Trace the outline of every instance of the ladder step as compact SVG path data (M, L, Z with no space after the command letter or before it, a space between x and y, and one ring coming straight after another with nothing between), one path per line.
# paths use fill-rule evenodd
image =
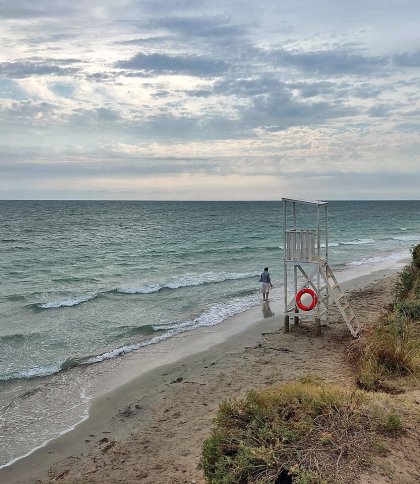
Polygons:
M318 293L319 303L326 306L335 303L336 307L334 310L339 311L347 326L353 336L356 337L361 330L356 317L346 296L344 291L341 288L333 272L326 261L321 267L321 273L323 285L319 288ZM315 272L309 276L303 271L301 270L303 276L307 277L307 285L310 284L314 290L316 285L312 283L312 279L316 273ZM295 301L293 301L288 305L288 314L293 315L289 307L295 308ZM319 311L321 317L327 314L328 308ZM299 318L308 318L312 315L307 315L299 314Z

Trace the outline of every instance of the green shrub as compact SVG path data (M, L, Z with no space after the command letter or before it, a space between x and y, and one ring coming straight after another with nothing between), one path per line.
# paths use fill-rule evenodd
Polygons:
M413 265L418 269L420 269L420 244L414 247L413 246L411 253L412 251Z
M395 287L396 291L396 299L399 301L406 299L409 295L419 298L420 296L420 244L416 246L413 246L411 250L412 258L412 262L401 271Z
M398 414L394 413L390 413L387 419L385 428L389 431L393 433L397 433L400 432L403 426L401 417Z
M417 271L411 263L410 265L405 266L403 270L399 274L399 276L395 286L396 298L399 301L403 300L408 297L409 294L412 289L417 277Z
M372 358L365 361L361 366L357 375L356 380L358 386L364 390L369 391L378 391L381 387L381 383L383 372L377 362Z
M400 307L396 306L398 310L381 318L377 326L365 334L363 344L363 356L360 363L356 379L358 386L366 390L378 390L383 387L382 382L383 378L387 375L397 375L418 374L420 370L420 349L419 338L413 327L413 323L402 313Z
M412 249L413 262L401 271L396 286L396 302L388 307L389 312L379 320L377 326L366 329L357 349L358 373L356 378L358 386L366 390L382 390L388 388L382 381L389 376L403 376L408 374L417 376L420 372L420 323L420 275L420 271L416 264L420 263L420 244Z
M420 321L420 300L412 299L414 300L405 300L395 305L395 309L402 315L413 321Z

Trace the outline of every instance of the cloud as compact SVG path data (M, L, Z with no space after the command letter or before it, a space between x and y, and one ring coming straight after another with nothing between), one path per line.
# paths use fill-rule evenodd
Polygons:
M373 117L388 117L391 109L390 106L385 105L383 104L379 104L369 109L369 115Z
M35 101L28 99L17 102L18 101L13 101L6 105L0 106L0 111L6 112L10 117L15 119L19 117L26 119L30 119L34 118L36 119L38 115L42 114L43 115L50 113L56 109L57 109L57 105L48 102L42 101Z
M181 36L181 37L190 39L192 37L216 40L222 40L225 42L227 38L235 37L236 38L246 32L244 26L232 25L229 17L220 16L203 16L199 17L195 16L181 17L165 17L157 19L153 22L157 27L162 27Z
M396 66L401 67L409 67L416 68L420 67L420 50L411 53L407 53L397 54L393 56L393 61Z
M15 61L13 62L4 62L0 63L0 76L4 78L17 79L21 79L36 76L46 76L50 75L61 76L65 76L74 75L79 69L72 67L62 67L52 62L36 61ZM73 61L63 61L66 63L70 63Z
M155 75L168 74L182 74L203 77L210 77L222 74L228 69L228 65L223 61L210 59L200 56L187 55L185 56L172 56L164 54L147 54L139 53L129 60L117 62L115 66L123 69L138 70L144 71Z
M335 50L307 51L300 51L296 50L288 51L282 49L270 52L268 56L274 60L280 66L288 66L298 68L305 72L313 74L340 75L364 75L383 70L389 63L388 57L384 56L376 56L368 57L357 53L339 49Z
M282 176L289 175L295 189L305 192L297 180L302 173L316 173L312 184L322 186L321 180L355 173L354 183L345 185L350 195L364 176L383 173L413 172L418 163L420 114L420 32L416 23L420 6L415 0L402 0L403 6L391 2L312 0L275 2L271 0L226 2L219 0L134 0L114 1L17 0L1 3L3 56L0 65L0 138L2 173L17 186L31 186L31 177L50 180L50 187L63 186L76 175L94 190L103 173L109 191L121 171L120 188L124 192L123 183L139 183L142 177L155 177L153 184L180 175L202 176L199 186L206 186L204 175L220 177L211 182L223 192L223 177L248 177L247 189L269 176L272 188L278 186ZM178 195L184 186L169 183L165 187ZM385 176L381 181L385 198L389 186ZM226 181L235 197L235 183Z
M166 42L172 38L168 36L149 36L151 37L141 38L135 38L127 40L118 41L114 42L118 45L135 45L135 46L139 45L143 46L144 45L150 45L150 44L155 46L161 44L162 42Z
M7 2L3 2L0 6L0 18L7 19L17 19L34 18L41 17L45 15L45 11L41 8L37 7L32 1L26 0L17 0L12 3Z

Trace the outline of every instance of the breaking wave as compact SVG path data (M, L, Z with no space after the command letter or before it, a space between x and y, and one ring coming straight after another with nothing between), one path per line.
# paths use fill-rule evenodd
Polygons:
M375 243L375 240L373 239L368 238L364 238L362 239L356 239L351 241L345 242L338 242L339 245L366 245Z
M43 309L47 309L65 307L70 307L75 306L94 299L98 296L96 295L85 295L83 296L73 297L68 299L53 301L45 303L37 304L36 303L36 307Z
M362 258L363 259L353 261L346 264L348 266L359 266L365 264L375 264L383 262L388 262L399 261L409 257L409 251L407 250L405 251L399 252L381 256L377 256Z
M256 277L260 275L260 272L233 273L229 273L223 272L219 273L209 272L201 274L187 274L168 282L160 284L152 284L135 287L123 287L117 288L117 292L128 294L146 294L155 293L163 289L177 289L185 287L192 287L206 284L219 283L227 281L244 279Z
M215 326L230 317L248 310L258 302L258 295L254 293L250 296L237 298L221 303L213 304L196 317L189 320L181 321L165 324L148 326L148 330L152 329L154 335L140 342L121 346L106 352L97 355L79 358L70 358L41 367L36 367L1 376L0 381L7 381L19 379L30 379L49 376L78 366L96 363L106 360L113 359L144 347L158 343L183 332L206 326ZM141 332L141 327L137 329L133 328L133 332Z

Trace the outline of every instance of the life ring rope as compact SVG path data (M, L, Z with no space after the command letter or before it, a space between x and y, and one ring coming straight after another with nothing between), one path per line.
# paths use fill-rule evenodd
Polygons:
M318 298L316 293L313 289L309 288L302 288L297 294L295 299L297 305L301 310L305 311L309 311L313 309L317 304L318 302ZM304 294L309 294L312 298L312 302L308 305L306 305L302 303L301 299Z

